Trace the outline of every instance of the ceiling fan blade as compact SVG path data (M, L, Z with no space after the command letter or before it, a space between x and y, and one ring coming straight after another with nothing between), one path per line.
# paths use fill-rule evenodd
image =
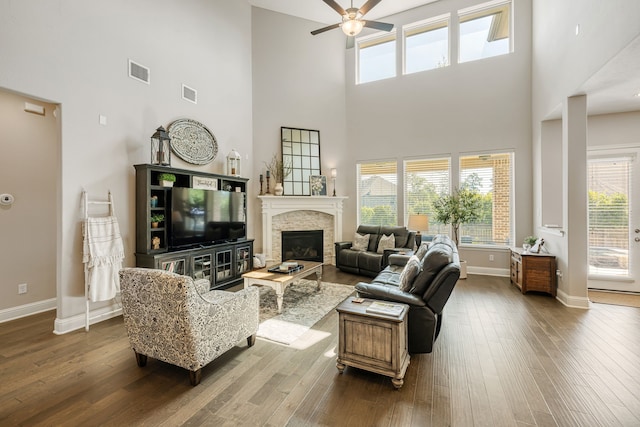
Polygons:
M368 0L359 10L360 14L363 16L380 2L382 0Z
M354 47L355 45L355 37L353 36L347 36L346 45L346 49L350 49Z
M384 31L390 31L394 28L394 24L385 23L376 21L364 21L364 26L370 28L372 28Z
M333 29L340 27L340 23L336 23L338 24L335 24L325 27L312 31L311 32L312 35L316 35Z
M333 0L323 0L326 4L332 8L338 13L341 15L345 15L346 13L346 11L338 4ZM379 1L381 0L377 0Z

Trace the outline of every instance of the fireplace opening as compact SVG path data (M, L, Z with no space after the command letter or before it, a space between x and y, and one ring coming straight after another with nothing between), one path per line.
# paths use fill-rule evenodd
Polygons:
M298 260L323 262L324 243L323 240L323 230L306 230L304 231L282 231L281 248L282 260Z

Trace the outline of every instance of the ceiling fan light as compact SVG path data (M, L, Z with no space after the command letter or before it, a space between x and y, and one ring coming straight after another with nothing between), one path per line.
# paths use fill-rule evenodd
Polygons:
M364 26L364 22L360 20L356 19L344 19L341 27L343 32L348 36L355 36L359 34L362 30Z

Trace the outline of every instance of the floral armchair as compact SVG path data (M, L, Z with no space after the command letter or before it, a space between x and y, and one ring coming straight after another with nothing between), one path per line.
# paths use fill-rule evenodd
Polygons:
M199 384L201 377L201 368L236 345L246 337L249 348L254 344L259 321L259 292L255 286L235 292L219 291L208 291L208 280L195 281L190 277L153 269L135 268L125 268L120 271L120 277L124 322L138 366L145 367L148 356L189 370L191 385Z

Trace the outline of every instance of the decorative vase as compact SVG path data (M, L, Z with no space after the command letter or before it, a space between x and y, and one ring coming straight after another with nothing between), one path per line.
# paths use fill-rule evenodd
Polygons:
M162 187L173 187L173 181L169 181L161 180L160 182Z
M159 224L158 222L152 222L151 224L151 228L158 228Z
M154 198L150 199L150 207L154 208L158 206L157 205L158 199L157 198Z
M282 183L276 183L274 190L275 195L278 196L282 196L284 192Z

